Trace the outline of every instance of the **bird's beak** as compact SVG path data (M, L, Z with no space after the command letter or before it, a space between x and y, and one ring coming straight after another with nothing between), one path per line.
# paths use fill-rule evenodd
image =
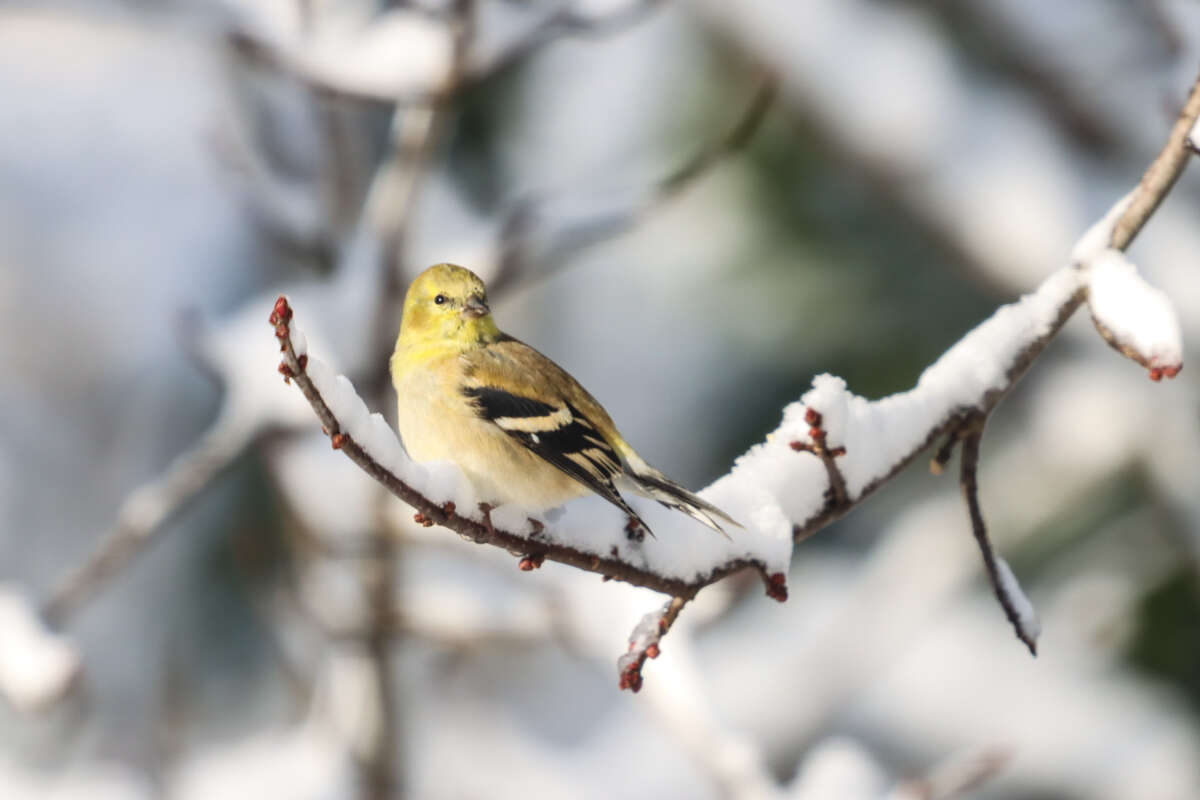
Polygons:
M461 312L461 316L468 319L475 319L489 314L489 308L482 298L476 297L470 297L466 302Z

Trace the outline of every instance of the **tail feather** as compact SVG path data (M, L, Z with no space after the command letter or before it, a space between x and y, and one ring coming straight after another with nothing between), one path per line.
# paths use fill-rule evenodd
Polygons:
M743 527L725 512L676 483L659 471L643 462L639 464L631 463L629 475L637 491L665 506L682 512L729 538L728 534L718 521L719 520L738 528Z

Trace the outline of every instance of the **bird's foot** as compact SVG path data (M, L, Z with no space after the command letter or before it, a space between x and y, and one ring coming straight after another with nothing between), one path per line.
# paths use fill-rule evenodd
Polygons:
M495 530L492 523L490 515L495 506L482 502L478 504L478 508L482 515L482 524L487 533L476 537L477 543L483 543L495 537Z
M642 542L645 537L645 528L637 518L630 516L624 528L628 541Z

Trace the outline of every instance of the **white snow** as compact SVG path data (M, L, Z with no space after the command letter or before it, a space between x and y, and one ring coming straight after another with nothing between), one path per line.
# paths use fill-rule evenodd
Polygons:
M1200 119L1199 117L1189 133L1188 139L1190 146L1195 150L1200 151Z
M1093 318L1111 335L1116 345L1137 355L1140 361L1150 366L1173 367L1182 365L1182 337L1180 325L1170 301L1164 292L1148 284L1121 251L1107 249L1091 258L1087 266L1089 294L1088 301Z
M997 571L1002 589L1012 601L1018 617L1017 626L1026 639L1036 642L1041 632L1041 624L1035 608L1025 593L1010 566L1004 558L997 555L996 560Z
M12 585L0 584L0 692L14 707L24 712L38 711L63 696L80 671L80 656L66 639L46 629L26 596Z
M1070 266L1051 274L1036 291L1000 309L955 344L921 375L914 389L873 401L850 393L842 379L825 374L813 380L813 389L785 409L783 423L772 436L784 441L810 442L806 411L811 408L821 414L829 448L846 447L846 454L836 458L851 498L857 498L865 488L890 473L899 463L924 445L931 430L960 410L978 406L987 392L1005 388L1010 382L1007 372L1020 352L1049 331L1058 314L1080 286L1080 275ZM823 481L805 488L811 494L809 508L819 501L826 487ZM816 457L801 453L795 458L816 463ZM791 486L791 492L801 491L802 487Z
M452 37L446 26L427 15L411 10L394 10L381 14L358 30L346 31L329 26L320 30L310 43L297 43L294 49L281 54L296 70L322 85L350 93L368 96L386 101L428 93L437 90L448 74L452 61Z

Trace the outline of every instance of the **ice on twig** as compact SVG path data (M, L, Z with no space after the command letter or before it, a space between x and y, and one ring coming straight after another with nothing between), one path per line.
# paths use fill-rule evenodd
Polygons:
M36 711L59 699L65 694L80 671L81 661L75 649L62 637L46 629L26 596L11 586L0 584L0 693L15 707L24 712Z

